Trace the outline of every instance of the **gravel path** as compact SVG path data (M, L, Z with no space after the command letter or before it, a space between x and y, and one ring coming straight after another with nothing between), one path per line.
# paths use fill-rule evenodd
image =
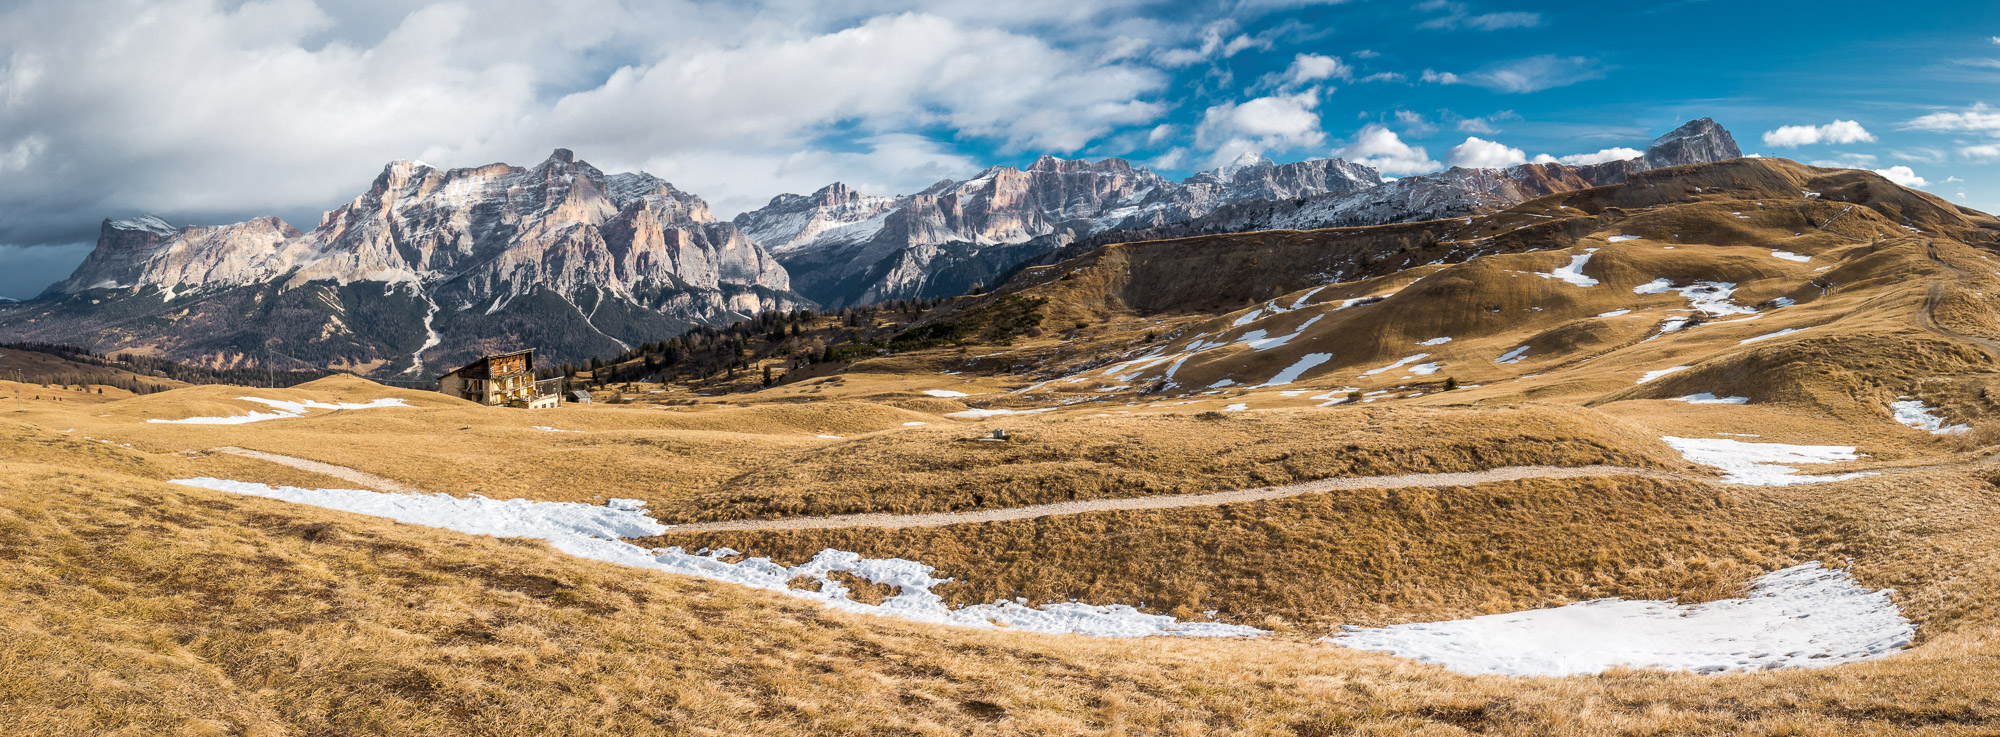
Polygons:
M1564 478L1626 476L1714 481L1708 478L1654 470L1602 465L1576 467L1516 466L1473 472L1335 478L1276 487L1267 487L1202 494L1087 500L1000 509L906 515L873 513L766 520L742 520L670 525L667 534L698 532L829 529L863 527L886 528L922 527L1016 520L1114 510L1142 510L1219 505L1260 501L1335 490L1459 486L1535 478Z
M421 494L426 493L388 478L337 465L266 452L229 446L214 448L213 452L225 453L267 461L352 482L376 491L407 494Z

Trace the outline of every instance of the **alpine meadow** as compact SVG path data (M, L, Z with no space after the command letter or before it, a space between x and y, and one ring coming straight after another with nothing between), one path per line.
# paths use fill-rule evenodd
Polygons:
M1766 2L1514 3L1485 0L1085 0L1057 3L206 0L24 0L0 5L0 707L0 735L1276 735L1980 735L2000 733L2000 246L2000 7L1967 1L1911 8Z

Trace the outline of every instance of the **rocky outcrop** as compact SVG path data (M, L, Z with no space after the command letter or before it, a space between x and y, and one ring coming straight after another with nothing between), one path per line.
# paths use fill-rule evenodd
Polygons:
M736 226L768 246L798 280L798 291L828 305L866 303L898 298L955 294L976 283L986 283L1024 260L1043 254L1079 237L1121 229L1143 228L1187 221L1235 201L1321 196L1373 187L1382 181L1373 169L1334 159L1279 165L1252 153L1225 167L1201 173L1177 183L1117 158L1092 162L1043 156L1027 168L993 167L966 181L945 180L912 195L889 197L863 195L840 183L808 195L781 195L761 209L737 216Z
M660 339L695 324L728 322L760 311L802 306L783 267L758 243L711 215L706 202L646 173L606 174L561 149L533 168L493 165L444 171L413 160L390 163L363 194L327 213L317 227L304 234L274 217L229 225L176 228L154 216L104 222L97 248L71 277L10 314L0 334L47 339L59 333L104 351L143 346L182 360L235 365L284 364L372 366L377 375L421 373L500 346L544 346L546 359L563 360L612 353L629 343ZM257 320L271 310L283 310L283 320Z

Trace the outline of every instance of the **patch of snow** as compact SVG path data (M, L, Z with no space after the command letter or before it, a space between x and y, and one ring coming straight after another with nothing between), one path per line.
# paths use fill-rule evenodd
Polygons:
M1718 397L1711 393L1704 392L1673 398L1669 401L1680 401L1692 404L1747 404L1749 401L1747 397L1736 396L1726 397Z
M967 393L950 390L932 389L922 391L925 394L933 397L948 398L954 398L971 396Z
M1804 328L1789 328L1774 332L1741 340L1739 344L1747 344L1760 341L1800 332Z
M1788 307L1796 304L1796 301L1787 297L1777 297L1771 301L1778 307Z
M1450 337L1438 337L1416 343L1420 346L1435 346L1444 344L1449 342L1453 339Z
M1692 462L1725 470L1725 482L1751 485L1772 486L1838 481L1872 475L1866 472L1816 476L1799 476L1797 468L1784 464L1828 464L1859 459L1853 446L1818 446L1775 443L1750 443L1725 439L1662 437L1663 441Z
M1631 313L1631 309L1620 309L1598 314L1595 317L1603 318L1607 318L1620 316Z
M1631 235L1615 235L1607 238L1607 242L1621 242L1641 239L1641 236Z
M1588 287L1598 285L1598 280L1582 274L1581 269L1590 259L1596 249L1588 249L1586 253L1574 255L1569 264L1556 269L1551 273L1534 272L1539 276L1546 278L1556 278L1580 287Z
M1681 365L1647 372L1635 383L1644 384L1668 374L1689 368L1689 365Z
M1728 302L1736 287L1735 283L1706 281L1696 282L1686 287L1673 287L1670 280L1661 278L1634 288L1634 294L1659 294L1671 291L1679 292L1689 303L1692 308L1710 316L1722 316L1734 314L1753 314L1757 310Z
M1304 356L1294 364L1280 372L1261 386L1267 387L1289 384L1296 380L1307 371L1331 360L1333 356L1329 353L1311 353Z
M538 425L534 426L530 426L534 429L546 432L557 433L578 433L581 431L565 430L549 426L543 426Z
M1056 407L1048 407L1025 410L1001 409L969 409L964 411L949 413L943 416L950 418L961 419L980 419L997 416L1030 414L1054 411Z
M927 422L917 421L908 422L902 423L905 427L919 426L923 426L928 424Z
M1243 411L1249 409L1246 403L1234 403L1226 406L1220 410L1226 412Z
M1648 283L1640 285L1634 288L1633 292L1637 294L1655 294L1664 293L1672 289L1672 281L1664 278L1659 278Z
M330 403L308 400L298 402L250 397L238 397L239 400L260 403L275 408L272 413L253 411L246 415L217 417L194 417L179 419L147 419L148 423L171 424L232 425L304 416L308 409L320 409L343 410L411 406L399 398L384 398L362 403L352 403L342 402Z
M1796 254L1788 251L1778 250L1773 250L1771 255L1776 258L1798 262L1810 262L1811 256Z
M814 436L819 439L845 439L841 436L824 434L818 434Z
M1602 599L1565 606L1441 622L1408 624L1343 633L1325 640L1344 647L1396 654L1470 675L1560 676L1599 673L1618 666L1712 673L1824 667L1884 657L1909 646L1916 630L1889 598L1890 590L1871 591L1855 584L1848 573L1812 562L1759 576L1745 597L1684 606L1668 601Z
M1509 351L1496 359L1496 363L1509 364L1517 363L1525 356L1530 346L1524 345Z
M1413 375L1428 375L1433 374L1441 368L1441 363L1432 362L1411 367L1410 370Z
M1889 406L1895 419L1900 423L1913 428L1926 431L1934 435L1957 434L1969 431L1969 426L1964 424L1947 425L1947 419L1931 414L1935 409L1928 407L1920 400L1912 399L1892 402Z
M919 562L901 559L871 559L828 548L803 565L788 568L761 557L732 563L722 560L739 554L726 548L693 555L677 547L649 550L622 540L660 535L671 529L646 515L641 500L614 499L608 506L437 495L410 495L339 489L306 489L197 477L173 483L369 515L464 533L545 540L564 553L597 561L692 576L787 594L845 611L901 618L920 622L1054 634L1077 634L1108 637L1173 636L1258 636L1266 631L1246 626L1207 622L1182 622L1170 616L1147 614L1128 606L1054 603L1035 608L1014 600L952 609L930 589L951 580L934 577L935 569ZM846 587L828 575L839 570L873 583L897 587L896 594L875 605L852 600ZM816 580L817 589L792 589L791 582L802 577Z
M1420 353L1414 355L1405 357L1389 365L1367 371L1362 374L1362 376L1370 376L1375 375L1413 363L1429 356L1429 353Z
M1217 389L1234 385L1237 383L1232 379L1226 379L1226 378L1217 381L1209 385L1208 388Z

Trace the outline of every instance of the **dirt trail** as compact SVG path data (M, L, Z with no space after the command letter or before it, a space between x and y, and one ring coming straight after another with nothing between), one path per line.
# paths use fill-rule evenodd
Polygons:
M262 460L333 477L352 482L373 490L390 493L421 494L426 493L388 478L337 465L288 456L230 446L213 448L213 451Z
M1625 476L1714 481L1710 478L1648 469L1601 465L1576 467L1516 466L1473 472L1335 478L1277 487L1267 487L1202 494L1087 500L1000 509L906 515L870 513L770 520L743 520L671 525L667 533L826 529L862 527L891 528L922 527L1016 520L1114 510L1149 510L1252 502L1337 490L1459 486L1536 478L1567 478Z

